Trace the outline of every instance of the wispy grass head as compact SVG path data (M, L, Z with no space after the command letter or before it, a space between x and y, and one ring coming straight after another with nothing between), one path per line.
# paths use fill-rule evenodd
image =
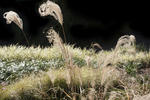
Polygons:
M57 20L58 20L61 25L63 24L63 16L60 8L58 4L57 6L57 4L53 2L48 0L49 1L42 3L44 4L41 4L39 8L39 12L41 16L46 16L51 15L52 16Z
M48 2L44 2L44 3L40 5L39 9L38 9L41 16L50 16L48 15L52 16L61 24L64 37L65 43L66 41L66 37L63 25L63 15L61 10L58 4L55 3L49 0L46 1Z
M49 43L53 43L54 45L63 44L63 42L59 35L58 34L53 28L52 26L47 32L48 35L46 36L49 42Z
M68 59L68 50L66 50L64 43L63 45L63 40L62 40L57 32L52 28L50 28L47 32L48 35L47 36L49 42L52 43L53 43L53 45L59 48L60 48L60 49L62 52L64 58L67 59Z
M128 47L129 46L134 46L136 42L135 36L133 35L128 36L130 35L123 35L125 36L121 36L118 41L115 49L117 49L122 46Z
M29 45L29 42L24 31L23 30L23 21L22 20L17 13L13 11L8 11L10 12L5 12L3 15L3 16L6 20L7 25L8 24L11 24L13 22L21 29L24 36L26 40L28 45Z
M131 45L135 45L136 41L136 39L134 35L130 35L130 37Z
M23 21L22 20L17 13L13 11L8 11L10 12L5 12L3 15L3 16L6 20L6 21L7 24L11 24L13 22L21 29L23 30Z

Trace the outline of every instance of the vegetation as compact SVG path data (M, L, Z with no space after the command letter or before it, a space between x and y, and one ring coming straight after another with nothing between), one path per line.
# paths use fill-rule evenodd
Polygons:
M112 100L117 99L125 99L129 100L139 95L144 95L149 93L150 88L149 84L150 80L149 74L150 52L139 51L132 46L129 48L122 47L117 50L117 53L114 49L110 51L105 51L103 50L96 53L92 49L88 50L82 50L79 48L74 48L73 46L65 45L65 48L71 53L71 57L72 63L70 67L67 67L68 65L63 56L61 49L58 48L58 46L49 47L49 48L32 47L26 48L28 47L14 46L15 45L7 47L0 47L0 81L1 85L0 86L0 100L35 100L68 99L85 99L89 98L91 100L92 98L99 99L107 99ZM117 57L114 58L114 52L116 52ZM133 53L132 49L136 51Z
M53 44L51 47L45 48L30 46L32 47L26 47L15 45L0 47L0 100L64 100L133 100L149 100L150 84L150 76L149 78L150 70L149 66L150 64L150 51L146 51L138 46L136 45L136 41L134 35L127 35L120 37L117 43L115 48L109 51L102 50L98 52L92 49L84 49L76 48L73 46L64 44L62 40L57 33L53 28L49 28L47 32L47 37L50 43ZM61 25L63 30L63 20L60 8L57 4L47 1L39 7L39 11L42 16L52 15ZM22 20L13 12L13 14L9 13L5 13L4 16L8 21L16 23L23 31L22 24ZM28 41L25 35L24 35L27 41ZM51 9L48 7L52 7Z

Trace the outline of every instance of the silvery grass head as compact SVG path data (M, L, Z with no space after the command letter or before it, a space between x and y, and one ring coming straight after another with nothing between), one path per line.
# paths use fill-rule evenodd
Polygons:
M23 30L23 21L22 20L16 12L12 11L7 11L9 12L5 12L3 15L3 19L4 17L6 19L6 23L9 24L11 24L13 22L21 29L24 36L26 40L28 45L29 45L29 42L26 36L26 35Z
M48 15L52 16L61 24L63 32L65 43L66 41L66 36L64 31L63 22L63 15L59 6L60 5L58 5L55 3L51 1L47 0L47 1L40 5L39 9L38 9L41 16L48 16Z
M47 32L47 36L46 36L49 42L49 43L53 43L54 45L58 45L60 41L62 44L63 42L61 38L60 38L58 34L53 28L52 26Z
M17 13L13 11L8 11L10 12L5 12L3 15L3 16L6 20L7 25L8 24L11 24L13 21L22 31L23 29L23 21L22 20Z
M39 12L41 16L46 16L50 15L53 16L57 21L58 19L58 21L62 26L63 24L63 16L60 8L58 4L57 6L57 4L53 2L48 0L49 1L42 3L44 4L41 4L39 8Z
M53 43L53 45L59 48L60 48L61 51L63 56L67 63L69 63L69 52L67 48L65 46L63 42L63 41L59 35L53 28L52 26L47 32L48 35L46 36L49 42L49 43Z
M129 35L131 36L127 35L123 35L125 36L121 36L118 41L115 49L117 49L122 46L129 47L130 46L134 46L136 42L136 39L134 35Z

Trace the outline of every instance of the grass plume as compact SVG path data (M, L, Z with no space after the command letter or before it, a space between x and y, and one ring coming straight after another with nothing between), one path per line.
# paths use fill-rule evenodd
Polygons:
M58 34L53 28L50 28L47 32L48 36L47 34L47 37L50 43L53 43L53 45L59 48L60 48L60 50L62 53L64 60L65 58L66 63L70 64L69 63L68 61L69 61L68 57L69 59L69 54L67 49L64 44L63 41Z
M63 15L59 6L59 5L49 0L46 1L48 2L44 2L44 3L40 5L39 10L40 15L43 16L48 16L48 15L52 16L61 24L62 28L65 41L66 43L66 38L64 30L63 21Z
M39 10L40 15L42 16L46 16L50 15L53 16L57 21L58 19L58 21L62 26L63 24L63 16L60 8L59 5L58 5L55 3L51 1L47 0L47 2L44 2L44 3L40 5Z
M24 36L26 40L28 45L29 45L29 42L24 31L23 30L23 21L22 20L17 13L13 11L8 11L10 12L6 12L2 15L4 16L2 17L6 19L6 23L9 24L11 24L13 22L21 29Z
M130 46L134 46L136 42L135 36L133 35L128 36L130 35L123 35L125 36L121 36L118 41L116 46L115 49L117 49L122 46L129 47Z
M17 13L13 11L8 11L10 12L5 12L3 15L3 16L6 20L7 25L8 24L11 24L13 21L22 31L23 29L23 21L22 20Z
M40 5L39 10L40 15L43 16L48 16L48 15L52 16L61 24L64 37L66 43L66 37L63 24L63 15L59 6L59 5L49 0L46 1L48 2L44 2L44 3Z

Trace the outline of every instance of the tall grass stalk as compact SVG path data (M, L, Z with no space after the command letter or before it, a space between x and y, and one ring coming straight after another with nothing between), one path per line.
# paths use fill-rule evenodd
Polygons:
M76 87L75 83L76 79L79 80L80 85L81 87L82 86L82 82L79 68L77 67L79 66L74 65L72 59L72 55L69 51L68 49L64 44L62 40L53 28L52 28L50 29L49 29L47 33L48 33L48 36L47 37L50 43L53 42L53 45L56 47L60 48L60 49L62 53L63 58L65 59L65 64L67 65L65 65L67 68L68 69L66 75L68 86L71 87L71 91L74 92L76 91ZM74 98L75 98L75 95L71 96ZM82 92L81 88L80 86L80 92L81 90ZM78 74L78 75L76 74L77 72Z

